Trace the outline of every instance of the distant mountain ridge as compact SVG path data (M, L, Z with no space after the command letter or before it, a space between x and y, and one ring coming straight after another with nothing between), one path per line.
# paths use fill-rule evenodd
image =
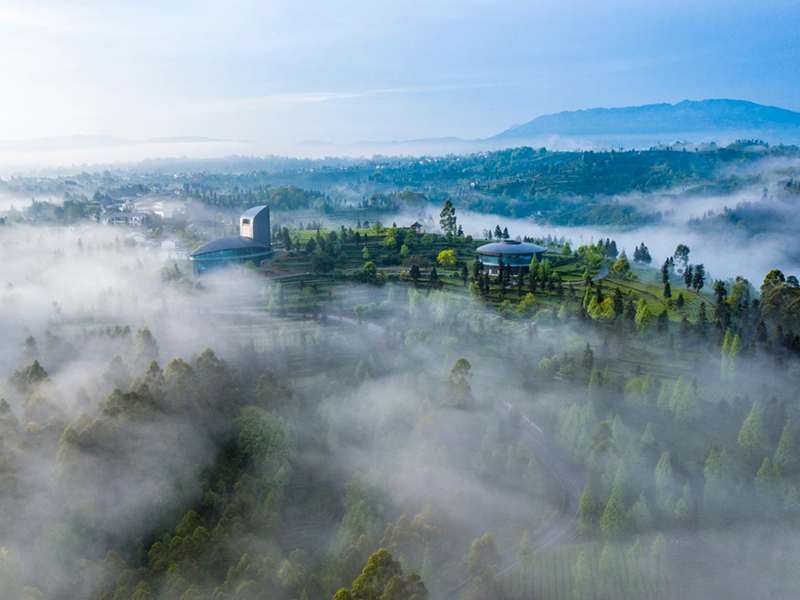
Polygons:
M800 113L777 107L763 105L748 101L725 99L708 99L697 101L685 100L676 104L666 103L617 108L597 108L564 112L541 116L524 124L512 127L488 139L494 140L527 139L550 135L573 136L622 135L641 135L667 133L712 133L717 132L775 130L800 128Z

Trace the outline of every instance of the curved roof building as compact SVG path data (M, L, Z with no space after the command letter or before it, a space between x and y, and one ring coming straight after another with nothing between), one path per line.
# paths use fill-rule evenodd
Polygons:
M481 261L487 269L488 273L494 275L498 273L500 261L517 271L528 268L534 256L543 255L548 250L536 244L511 240L503 240L498 242L493 242L480 246L477 251Z
M269 206L258 206L249 209L240 216L239 223L239 236L224 237L207 243L197 248L189 254L189 258L192 262L195 276L209 271L234 265L243 266L247 261L252 261L257 265L271 255L270 223Z

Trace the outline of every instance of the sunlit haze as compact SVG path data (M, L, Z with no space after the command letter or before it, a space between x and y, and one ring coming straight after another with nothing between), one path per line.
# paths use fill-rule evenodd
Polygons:
M705 0L650 3L620 0L610 2L477 0L381 0L372 2L339 0L169 2L6 0L0 6L0 136L6 140L73 135L108 135L138 140L166 136L202 136L280 146L311 139L338 143L451 136L484 138L543 114L599 106L623 106L714 97L740 98L799 110L800 90L793 75L800 44L796 31L800 4L781 0L758 2Z

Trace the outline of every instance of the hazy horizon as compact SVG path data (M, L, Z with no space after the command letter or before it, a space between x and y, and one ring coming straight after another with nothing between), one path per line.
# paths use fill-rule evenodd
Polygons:
M306 0L290 5L244 1L226 4L210 2L198 7L181 2L172 4L85 1L25 3L13 0L0 7L0 76L9 84L0 100L0 130L5 140L81 135L104 135L138 140L176 136L203 136L228 140L252 140L263 147L283 147L310 139L346 145L362 140L402 140L438 137L484 138L544 114L595 107L625 106L706 98L737 98L800 110L800 93L787 74L800 47L792 26L800 15L797 4L777 0L755 6L742 2L674 2L666 6L644 6L625 0L597 6L547 1L534 6L516 1L359 2Z

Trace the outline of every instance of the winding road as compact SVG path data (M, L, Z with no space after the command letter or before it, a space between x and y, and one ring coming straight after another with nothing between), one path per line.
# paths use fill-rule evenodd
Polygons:
M553 445L546 432L532 419L520 413L520 419L522 423L522 434L535 450L536 459L550 471L562 490L562 502L559 512L546 527L533 536L532 543L535 554L557 546L568 544L576 539L578 535L579 504L584 485L583 476L570 469L552 449ZM471 580L467 580L439 595L435 600L457 600ZM499 576L513 569L519 564L515 552L503 558L497 574ZM507 415L516 407L509 402L505 401L495 403L494 408L500 414ZM335 315L327 315L329 321L359 325L358 321L354 318ZM362 321L361 326L374 333L385 333L385 328L377 323ZM598 275L595 280L608 275L607 271ZM297 317L302 315L297 313L288 315Z
M562 504L556 517L542 530L533 536L532 543L535 554L554 547L568 544L577 538L580 498L584 484L581 476L571 470L551 449L551 445L543 429L527 416L520 414L523 427L522 432L529 443L534 447L537 460L550 471L562 489ZM468 579L455 587L439 595L435 600L457 600L469 583ZM497 577L512 570L519 564L516 553L503 557ZM507 414L516 407L508 402L499 402L494 405L495 410L503 414Z

